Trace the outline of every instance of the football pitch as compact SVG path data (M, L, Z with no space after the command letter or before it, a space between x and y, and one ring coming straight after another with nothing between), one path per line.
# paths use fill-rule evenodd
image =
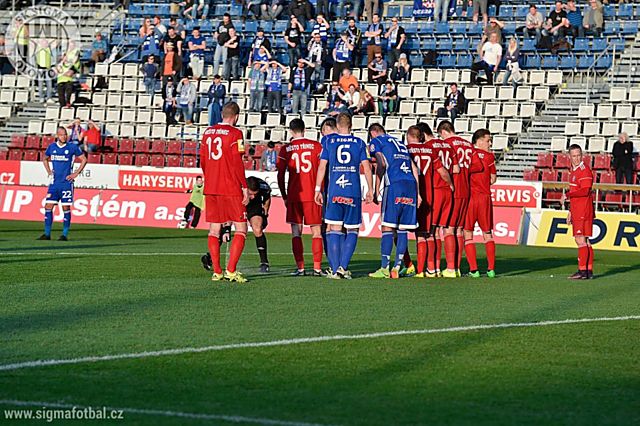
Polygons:
M497 278L372 280L365 275L379 267L379 239L360 239L352 265L353 281L289 276L294 264L287 235L268 235L272 273L260 275L253 236L249 236L240 267L250 281L245 284L213 283L199 261L206 248L205 231L73 225L68 242L34 240L42 233L41 223L4 221L0 223L0 409L72 407L107 407L123 410L124 420L112 420L110 424L384 425L451 424L522 425L561 424L625 425L640 424L640 256L631 253L596 251L595 270L598 279L572 282L565 278L576 270L576 249L497 246ZM487 268L482 245L478 245L479 266ZM311 263L310 239L305 239L306 261ZM61 225L56 222L52 236L57 239Z

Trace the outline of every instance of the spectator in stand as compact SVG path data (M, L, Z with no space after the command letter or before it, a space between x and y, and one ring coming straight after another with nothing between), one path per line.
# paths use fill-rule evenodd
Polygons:
M366 115L374 113L376 108L374 97L366 90L362 89L360 92L360 100L358 106L354 112L354 114L362 114Z
M356 22L356 18L352 17L349 17L348 22L348 26L345 32L348 37L347 41L352 45L351 54L351 68L359 67L361 62L362 54L362 31L357 27ZM354 1L359 2L359 0Z
M229 30L234 27L229 14L225 13L222 20L214 33L217 43L214 53L213 73L214 75L218 74L221 62L226 65L227 53L227 47L225 46L229 39Z
M391 79L396 83L400 82L405 83L409 80L410 76L410 65L408 62L406 53L401 53L398 61L394 65L391 74Z
M197 97L197 87L192 83L188 77L183 77L182 81L178 84L177 91L177 102L182 118L185 122L186 125L193 125L193 116L195 104Z
M189 65L192 70L192 76L199 81L204 71L206 42L205 38L200 35L200 27L194 27L191 35L187 40L187 44L190 54L189 61Z
M565 7L565 9L570 26L569 31L574 38L579 37L584 37L583 20L582 12L576 7L575 0L567 0Z
M596 37L601 37L603 30L604 20L603 9L603 5L597 0L589 0L589 6L585 10L583 21L584 34L590 35L594 35Z
M384 28L380 22L380 18L378 14L374 13L370 23L367 30L364 35L368 38L367 55L367 63L370 63L373 59L376 53L382 54L382 39L384 32Z
M249 66L252 66L253 62L255 61L267 63L272 55L270 55L271 45L270 40L266 38L264 34L264 29L261 27L257 27L256 35L251 45L251 53L249 59Z
M184 15L189 19L199 19L197 18L205 19L208 14L209 7L208 0L197 0L197 3L192 3L190 7L185 10Z
M484 43L479 45L479 51L481 60L472 65L472 80L473 84L479 84L478 71L483 70L485 71L488 84L492 85L494 80L493 79L494 73L497 72L502 56L502 46L497 41L497 33L492 33L489 40ZM486 39L486 35L482 37L483 41Z
M276 170L277 155L277 151L275 149L275 143L271 141L267 143L267 149L263 151L260 162L262 171L266 171L270 172Z
M515 88L521 83L523 78L520 70L519 59L520 54L517 39L513 36L511 36L505 53L506 65L506 71L503 80L503 85L508 85L509 78L511 78L513 87Z
M162 77L163 75L163 87L167 84L168 78L171 77L174 81L178 81L180 78L182 67L182 62L181 57L172 50L169 50L165 55L164 59Z
M325 46L321 40L321 36L319 32L314 32L307 48L308 53L307 60L310 64L313 64L314 71L311 78L312 88L314 92L318 90L323 83L324 79L324 70L323 65L326 61L326 50Z
M337 81L339 80L344 70L349 68L354 51L354 46L351 42L347 32L343 32L340 37L336 42L333 51L333 58L334 62L333 67L333 73L332 80Z
M435 0L434 8L433 9L433 13L434 19L436 23L441 22L448 22L449 0Z
M267 66L258 62L254 62L250 72L248 82L250 90L250 112L260 112L263 106L265 89L265 73Z
M531 38L535 37L537 45L539 43L541 38L544 21L542 14L537 10L537 6L535 4L531 4L529 8L529 12L526 17L526 23L524 31L524 36Z
M304 32L304 27L293 13L290 18L290 23L284 34L284 39L287 45L287 49L289 57L289 67L294 68L301 54L301 50L302 36Z
M87 125L87 129L81 133L80 140L82 144L81 148L90 153L97 152L101 148L102 144L101 130L97 124L93 120L88 120Z
M346 93L342 94L341 99L343 103L348 107L349 113L353 115L360 103L360 93L354 85L351 85Z
M490 38L491 34L497 34L498 37L497 42L502 44L502 30L504 27L504 23L500 21L495 18L491 18L488 25L484 29L484 35L486 36L486 40Z
M154 32L154 28L155 27L151 26L147 29L147 33L144 37L142 44L141 54L143 62L146 62L148 56L152 54L155 58L155 62L159 63L161 50L160 51L161 43L161 38Z
M478 22L479 14L482 14L484 26L487 26L488 20L489 19L488 14L488 0L469 0L469 5L473 7L473 22L476 23Z
M69 130L69 134L68 141L77 145L79 145L81 141L81 137L84 130L82 126L80 118L75 118L73 122L70 123L67 127Z
M633 179L633 144L629 142L629 138L627 133L621 133L618 140L614 145L612 151L613 167L616 172L616 183L621 184L625 183L628 184L634 184Z
M334 117L342 113L351 114L348 108L341 99L338 98L327 108L322 112L329 117Z
M318 13L315 24L313 25L312 34L317 33L319 34L322 44L326 45L328 38L328 34L330 29L330 25L327 21L322 13Z
M348 16L349 20L350 18L359 19L360 15L361 0L337 0L337 9L338 17L344 18ZM347 9L349 6L351 9L347 14Z
M284 9L285 4L285 0L263 0L263 3L261 5L261 10L262 20L269 21L274 21L278 20Z
M303 31L307 21L309 20L313 20L314 17L313 12L313 5L307 0L292 0L289 9L290 10L289 15L296 16L297 20L301 23L302 28L301 32Z
M456 83L452 83L450 86L450 93L446 97L444 103L444 107L438 109L437 114L438 117L445 117L450 118L451 123L454 124L457 117L463 114L466 110L466 99L463 93L459 91Z
M165 56L169 52L174 52L181 60L182 56L182 52L183 40L181 36L177 33L173 27L169 27L166 35L164 39L164 48Z
M249 64L250 66L255 62L257 62L263 64L268 64L271 59L271 55L269 51L268 51L266 47L266 42L265 45L260 46L260 47L257 52L251 59Z
M155 61L155 57L152 55L148 55L147 62L142 65L143 82L145 87L145 92L153 98L156 88L157 82L157 78L159 74L159 66Z
M388 66L386 62L383 58L382 53L376 53L373 60L368 64L368 81L371 83L375 83L381 86L388 80L387 71Z
M162 92L164 100L163 106L163 110L165 114L167 126L177 124L177 122L175 119L175 115L177 106L176 97L176 89L173 81L173 77L168 77L166 84Z
M90 61L92 72L96 63L102 62L105 60L108 49L107 41L103 39L102 34L98 31L95 35L95 40L92 42L91 57Z
M167 28L162 22L161 16L157 15L153 18L154 31L158 36L160 40L164 39L167 33Z
M177 34L184 40L186 37L186 30L185 26L181 23L180 23L176 17L171 17L169 21L169 26L174 28Z
M61 107L67 108L71 108L71 99L73 92L73 84L74 86L76 72L71 64L64 60L60 65L57 77L57 84L59 103Z
M398 60L401 54L402 54L402 50L406 41L407 37L406 33L403 27L398 24L398 17L393 17L391 26L388 30L385 35L387 42L388 62L391 64L395 64Z
M261 5L267 0L249 0L243 3L244 8L242 17L244 21L252 19L256 20L260 20L261 10Z
M309 62L301 58L297 61L297 67L291 70L288 89L288 96L292 101L292 114L305 114L307 111L307 100L311 77L314 69Z
M179 15L180 17L185 18L192 19L190 15L189 17L186 13L187 10L191 10L194 4L194 0L185 0L178 3L179 7L180 5Z
M267 94L267 106L270 113L282 113L282 74L286 71L286 67L274 60L271 60L267 72L266 80Z
M214 126L222 121L221 111L225 103L226 92L226 88L221 82L221 75L214 75L213 82L207 92L208 98L209 126Z
M227 51L227 57L225 63L224 74L224 78L228 81L236 80L240 78L240 38L237 34L235 28L229 28L229 40L224 44Z
M140 37L144 37L149 34L149 30L152 24L151 23L151 18L147 17L145 18L144 18L143 22L140 28L139 29L139 35Z
M339 85L337 81L332 81L330 90L328 91L326 109L330 108L335 104L336 100L341 100L344 94L344 92Z
M379 6L379 0L364 0L364 12L366 13L369 25L370 24L375 23L375 19L374 16L379 14L380 11Z
M35 63L38 70L38 88L40 101L44 103L48 103L53 100L54 95L53 90L53 83L48 73L52 66L52 59L53 53L51 49L50 44L46 39L41 39L35 54ZM5 53L4 46L0 46L2 49L2 53Z
M550 13L544 26L543 35L551 37L553 42L566 37L566 30L569 24L565 10L564 11L562 1L555 1L555 9Z
M0 34L0 75L9 74L14 72L13 68L5 50L5 44L6 40L4 34Z
M359 88L359 83L356 77L352 74L351 70L347 68L343 70L342 75L339 81L340 86L343 91L347 92L352 84L356 86L356 88Z
M395 113L398 102L398 95L395 86L392 81L387 81L384 85L380 87L380 92L378 99L378 109L377 113L383 117Z

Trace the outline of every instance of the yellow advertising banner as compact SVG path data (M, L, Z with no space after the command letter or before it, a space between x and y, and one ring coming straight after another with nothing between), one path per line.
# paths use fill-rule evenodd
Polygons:
M593 232L590 241L595 248L601 249L640 252L640 215L625 213L611 213L597 212L593 225ZM575 247L571 226L566 223L567 211L549 210L542 210L535 243L538 246Z

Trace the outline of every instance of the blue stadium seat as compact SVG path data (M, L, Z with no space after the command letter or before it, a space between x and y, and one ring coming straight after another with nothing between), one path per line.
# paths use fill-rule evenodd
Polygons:
M516 32L516 22L506 22L502 31L504 35L508 36L510 35L514 35Z
M275 24L273 30L273 32L280 34L280 33L284 33L284 32L288 26L288 21L282 20L278 20Z
M549 55L551 56L545 56L544 59L542 66L543 69L554 69L558 68L559 64L558 56L554 55Z
M617 17L623 19L631 19L633 15L633 5L628 3L623 3L618 6L618 8Z
M521 49L521 52L531 52L536 51L536 40L533 38L525 38L523 41L523 45Z
M406 19L414 17L413 16L413 8L411 7L403 7L402 10L402 17Z
M273 32L273 22L271 21L263 21L262 23L261 21L261 27L266 31L264 32L269 33Z
M616 12L614 6L610 5L604 5L604 17L607 18L615 17L616 16Z
M589 50L589 43L588 39L584 38L576 38L574 41L573 51L578 52L585 52Z
M604 35L615 35L620 33L621 31L621 24L620 22L616 20L617 21L606 21L604 27Z
M407 22L402 24L407 34L414 34L418 32L418 23L416 22Z
M436 40L433 38L423 38L421 42L421 50L436 50L437 46Z
M489 5L488 7L488 11L487 11L489 16L494 17L496 16L496 9L495 5Z
M387 16L400 16L401 12L400 6L396 5L389 5L388 8L387 12Z
M532 55L530 56L525 56L524 67L524 68L531 69L537 69L541 68L541 63L542 61L540 56L536 55Z
M446 51L450 52L453 51L453 42L451 39L447 38L445 39L440 39L438 42L437 50L440 51Z
M610 40L610 44L615 47L616 52L620 52L624 51L625 47L625 39L621 38L615 38L617 39L612 39Z
M594 38L592 44L591 50L594 51L599 52L605 50L607 47L607 39L605 38Z
M456 62L457 56L453 54L442 54L438 56L438 61L441 68L453 68L456 66Z
M577 66L577 60L575 56L571 55L562 55L560 59L560 69L575 69Z
M468 54L464 54L466 55L459 55L458 58L457 62L456 67L462 69L470 69L473 63L473 56Z
M626 21L624 25L622 32L623 35L634 35L638 33L639 25L638 26L638 21Z
M597 60L595 68L600 69L608 69L612 66L613 62L612 56L610 55L606 55L601 57Z
M414 67L421 67L423 63L423 56L420 54L411 54L410 57L410 64Z
M470 35L482 35L483 31L483 27L481 23L474 24L470 23L467 29L467 34Z
M470 39L464 38L460 39L456 39L454 42L453 50L456 52L464 52L468 51L471 47L470 43Z
M450 25L446 22L440 22L435 25L435 34L441 34L439 35L449 34L450 30Z
M516 8L515 17L518 19L524 19L528 13L529 11L529 6L527 5L518 5Z
M451 30L452 34L462 35L466 34L467 30L467 26L466 22L457 22L457 21L452 23L452 25Z
M143 15L143 13L141 5L136 3L131 3L128 10L130 15L134 16Z
M501 5L499 11L499 15L501 19L509 19L513 17L513 6L511 5Z
M579 59L578 65L577 69L587 69L594 65L595 61L593 56L591 55L584 55L586 56L581 56Z

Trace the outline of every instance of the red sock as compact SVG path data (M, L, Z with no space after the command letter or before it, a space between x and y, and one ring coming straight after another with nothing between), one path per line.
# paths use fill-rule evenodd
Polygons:
M457 235L457 241L456 239L457 244L456 249L457 254L457 258L456 269L460 269L461 267L462 254L464 249L464 239L463 235Z
M409 268L412 264L412 260L408 250L408 247L404 254L403 259L405 267Z
M214 272L218 274L222 273L222 269L220 263L220 246L219 237L210 235L208 237L208 246L209 250L212 260L213 268Z
M244 248L246 239L246 234L236 232L231 243L229 258L227 266L227 270L232 273L236 271L236 267Z
M477 259L476 246L472 239L465 241L464 247L467 261L469 265L470 271L478 271Z
M587 268L589 271L593 271L594 253L593 248L590 244L588 247L589 260L588 258Z
M323 241L322 237L317 237L312 239L312 248L314 268L316 270L320 270L322 261L323 253Z
M447 269L452 270L456 269L455 268L456 254L455 249L456 251L456 237L453 235L445 235L444 240L444 245L445 257L447 265Z
M292 249L294 258L298 269L304 269L304 251L303 246L302 237L298 236L294 236L292 239Z
M427 242L425 241L418 240L417 243L417 273L422 273L424 272L424 268L427 257Z
M436 243L432 238L428 238L426 242L427 264L427 270L431 272L434 272L436 268L435 264L436 248Z
M436 245L435 262L435 266L436 270L440 270L442 253L442 240L439 236L437 237L436 238Z
M495 268L495 257L496 249L495 242L494 240L490 240L485 243L485 247L488 265L488 270L494 270Z
M580 271L586 271L587 269L587 259L589 252L588 246L584 245L586 246L579 246L578 249L578 267Z

